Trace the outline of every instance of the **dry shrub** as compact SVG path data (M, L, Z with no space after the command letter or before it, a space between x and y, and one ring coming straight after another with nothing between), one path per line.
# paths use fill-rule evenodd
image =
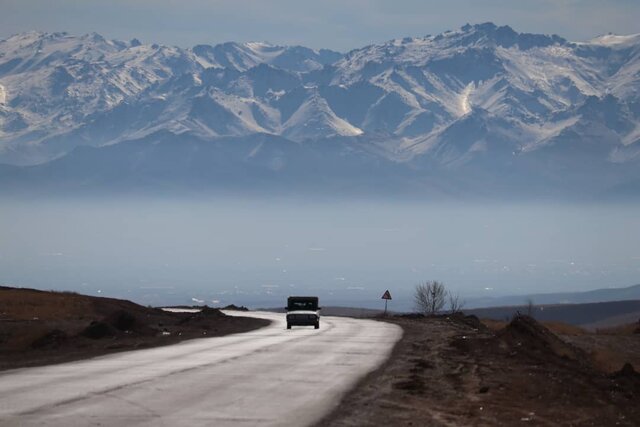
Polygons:
M504 321L502 321L491 319L481 319L481 321L486 327L495 332L505 328L508 323Z
M20 326L11 331L6 337L1 350L10 352L19 351L23 351L31 348L32 343L39 339L50 331L46 327L38 325L32 325L28 327L24 326Z
M638 334L639 324L637 323L633 323L629 324L612 327L606 328L600 328L596 330L596 333L600 335L631 335Z
M105 318L104 322L112 326L121 331L125 331L130 330L135 326L136 320L135 316L128 312L124 310L117 310Z
M82 331L81 335L88 338L93 339L99 339L112 336L114 335L114 332L110 325L106 323L98 321L92 321L89 326L88 326Z
M61 346L68 338L68 336L65 332L58 329L54 329L49 331L31 343L31 348L35 349L48 348L57 348Z
M564 323L560 322L541 322L542 324L554 333L558 335L584 335L588 333L587 331L577 326Z
M598 347L590 352L591 361L596 368L601 371L607 373L612 373L620 370L627 361L625 356L611 350L602 347Z
M560 322L539 322L544 326L552 332L557 335L584 335L590 333L587 331L577 326L564 323ZM505 321L496 320L492 319L481 319L481 321L486 327L495 332L504 329L509 323Z

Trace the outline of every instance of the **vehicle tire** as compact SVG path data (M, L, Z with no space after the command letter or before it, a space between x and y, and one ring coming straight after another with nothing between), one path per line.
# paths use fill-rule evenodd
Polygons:
M288 322L287 325L287 329L291 329L291 326Z
M315 326L314 324L314 329L319 329L319 322L316 322Z

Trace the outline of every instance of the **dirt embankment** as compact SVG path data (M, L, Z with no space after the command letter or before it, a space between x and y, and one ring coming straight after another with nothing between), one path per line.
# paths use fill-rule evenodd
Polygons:
M491 331L474 317L444 317L430 318L392 318L388 320L403 327L405 334L388 363L361 383L321 425L336 426L372 426L383 425L446 426L472 425L483 426L543 425L548 426L564 425L587 426L621 425L640 426L640 376L630 364L614 374L597 368L589 351L565 341L531 318L521 315L499 331Z
M94 297L64 292L48 292L26 289L0 287L0 370L62 362L96 356L113 352L144 348L175 343L187 339L217 336L248 331L267 325L268 320L227 316L219 310L207 307L198 313L174 313L155 308L145 307L123 300Z

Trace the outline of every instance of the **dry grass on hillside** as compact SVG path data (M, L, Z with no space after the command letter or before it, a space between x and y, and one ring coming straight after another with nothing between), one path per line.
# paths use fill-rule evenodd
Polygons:
M596 333L600 335L621 335L625 336L637 334L640 338L640 322L636 322L618 326L606 328L602 328L596 329Z
M155 308L141 306L129 301L111 298L95 297L66 292L50 292L28 289L0 287L0 370L28 366L55 363L95 356L112 352L176 343L185 339L216 336L248 331L270 323L261 319L226 316L218 310L206 307L198 313L171 313Z
M29 292L23 289L19 289L3 288L0 294L0 319L7 320L40 320L44 321L51 320L68 320L81 318L89 313L93 313L92 303L87 297L77 294L69 292L41 292L33 291Z
M558 335L583 335L589 332L577 326L572 325L560 322L539 322L554 333ZM505 328L509 323L509 322L490 319L482 319L481 322L491 330L495 332Z

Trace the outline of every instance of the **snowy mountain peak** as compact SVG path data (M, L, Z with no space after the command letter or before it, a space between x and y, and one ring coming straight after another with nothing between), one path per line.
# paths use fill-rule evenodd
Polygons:
M205 67L218 67L233 68L239 71L245 71L260 64L266 64L292 71L303 72L321 69L323 67L338 60L343 56L339 53L327 50L316 51L302 46L282 46L274 45L264 42L254 42L242 43L229 42L213 46L207 45L194 46L193 51Z
M562 45L568 42L563 38L556 35L547 35L524 33L518 33L508 26L498 26L490 22L471 26L467 25L460 29L466 34L472 34L476 36L483 36L486 43L494 43L498 46L506 48L517 47L524 51L536 47L545 47L553 45Z
M282 134L293 140L298 141L309 139L314 139L338 136L355 136L360 135L364 132L343 119L339 118L331 108L326 100L320 96L316 88L308 88L309 96L288 120L284 123Z
M265 134L282 136L299 142L337 137L356 140L378 154L405 161L425 156L448 165L466 164L488 153L519 153L570 152L583 144L594 144L619 159L633 159L640 140L640 36L605 36L583 43L569 42L559 36L520 33L509 27L485 22L436 35L400 38L356 49L345 55L329 50L257 42L199 45L189 49L130 41L107 40L95 33L77 37L64 33L24 33L0 41L0 162L35 163L63 155L79 145L103 146L141 138L160 132L209 139ZM594 149L603 159L609 157Z

